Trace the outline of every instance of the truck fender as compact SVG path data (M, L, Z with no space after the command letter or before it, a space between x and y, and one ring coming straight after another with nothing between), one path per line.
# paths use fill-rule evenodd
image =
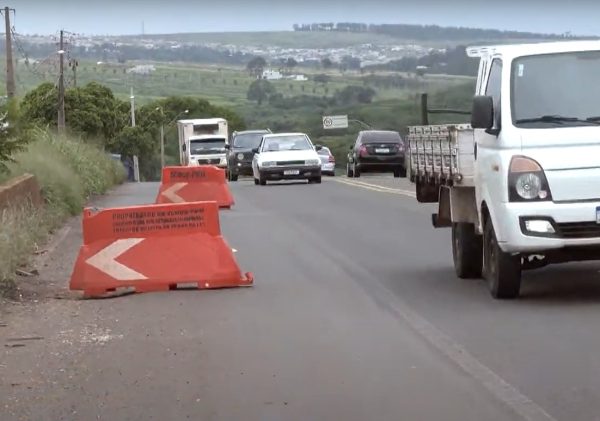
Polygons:
M479 215L477 207L477 203L475 197L475 189L472 187L456 187L440 186L438 212L432 219L435 227L450 227L454 223L469 223L474 224L477 228L479 225Z

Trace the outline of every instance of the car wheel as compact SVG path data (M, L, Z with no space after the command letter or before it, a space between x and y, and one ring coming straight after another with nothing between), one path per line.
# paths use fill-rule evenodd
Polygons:
M355 162L353 165L353 177L357 178L360 177L360 171L357 166Z
M483 258L483 247L482 236L476 234L474 224L466 223L454 223L452 226L452 249L454 265L457 276L462 279L475 279L480 278L482 274Z
M322 180L321 176L317 177L314 177L312 180L312 182L316 184L320 184L322 181Z
M502 251L498 244L491 218L488 217L484 227L483 246L483 270L485 279L487 280L490 292L493 298L498 299L513 299L518 297L521 283L521 256L508 254Z
M259 183L261 186L265 186L267 183L266 179L263 176L259 174Z
M254 183L255 185L259 185L259 180L255 178L254 179Z
M407 176L407 171L406 167L401 167L399 171L401 179L402 178L406 178Z
M394 170L393 173L394 178L399 178L400 176L400 170Z
M236 174L232 174L230 171L229 176L229 181L235 182L238 181L238 175Z
M350 164L348 162L346 170L346 175L348 178L352 178L354 175L353 171Z

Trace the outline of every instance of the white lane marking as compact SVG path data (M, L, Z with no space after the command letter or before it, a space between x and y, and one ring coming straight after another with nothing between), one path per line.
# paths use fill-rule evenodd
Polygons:
M409 327L441 353L479 383L494 397L509 407L525 420L530 421L558 421L541 407L477 359L464 347L445 334L415 311L411 307L404 299L395 295L370 272L366 270L337 249L322 247L322 253L365 281L371 281L369 288L370 293L375 295L374 299L382 303L390 312L406 322ZM319 245L321 243L318 236L295 222L290 220L305 236L310 237Z
M345 184L350 186L362 188L369 190L380 192L406 196L409 197L416 198L416 194L411 191L399 189L362 182L354 180L350 181L351 180L342 179L338 178L338 179L333 180L339 183Z
M130 238L128 239L121 239L117 240L87 260L86 263L92 266L119 281L145 280L147 277L114 260L130 249L144 241L144 238Z
M179 182L181 183L176 183L172 186L164 191L163 191L162 195L170 200L171 202L176 203L181 203L186 201L176 193L188 184L189 183L183 182Z

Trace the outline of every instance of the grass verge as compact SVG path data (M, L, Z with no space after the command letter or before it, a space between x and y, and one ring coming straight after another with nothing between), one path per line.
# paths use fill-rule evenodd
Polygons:
M44 208L38 209L28 203L14 204L0 212L0 295L11 296L16 289L14 271L21 265L26 265L38 245L46 242L49 234L69 217L80 213L86 201L90 196L105 193L109 188L125 179L125 172L122 165L96 146L76 138L60 137L45 131L37 131L35 139L26 150L14 156L16 162L9 164L9 172L0 176L0 182L27 173L35 175L41 187L43 196L47 204Z

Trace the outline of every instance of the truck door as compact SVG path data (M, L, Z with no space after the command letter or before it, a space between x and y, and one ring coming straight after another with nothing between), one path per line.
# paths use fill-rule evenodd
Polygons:
M476 192L477 205L479 210L483 200L501 200L502 196L502 191L504 183L502 181L503 173L500 167L500 155L499 157L500 146L497 135L487 133L482 129L474 129L475 153L475 170ZM501 98L502 76L503 63L501 59L498 57L492 59L489 65L489 72L479 88L481 89L479 94L493 97L494 109L494 129L500 129L501 120Z

